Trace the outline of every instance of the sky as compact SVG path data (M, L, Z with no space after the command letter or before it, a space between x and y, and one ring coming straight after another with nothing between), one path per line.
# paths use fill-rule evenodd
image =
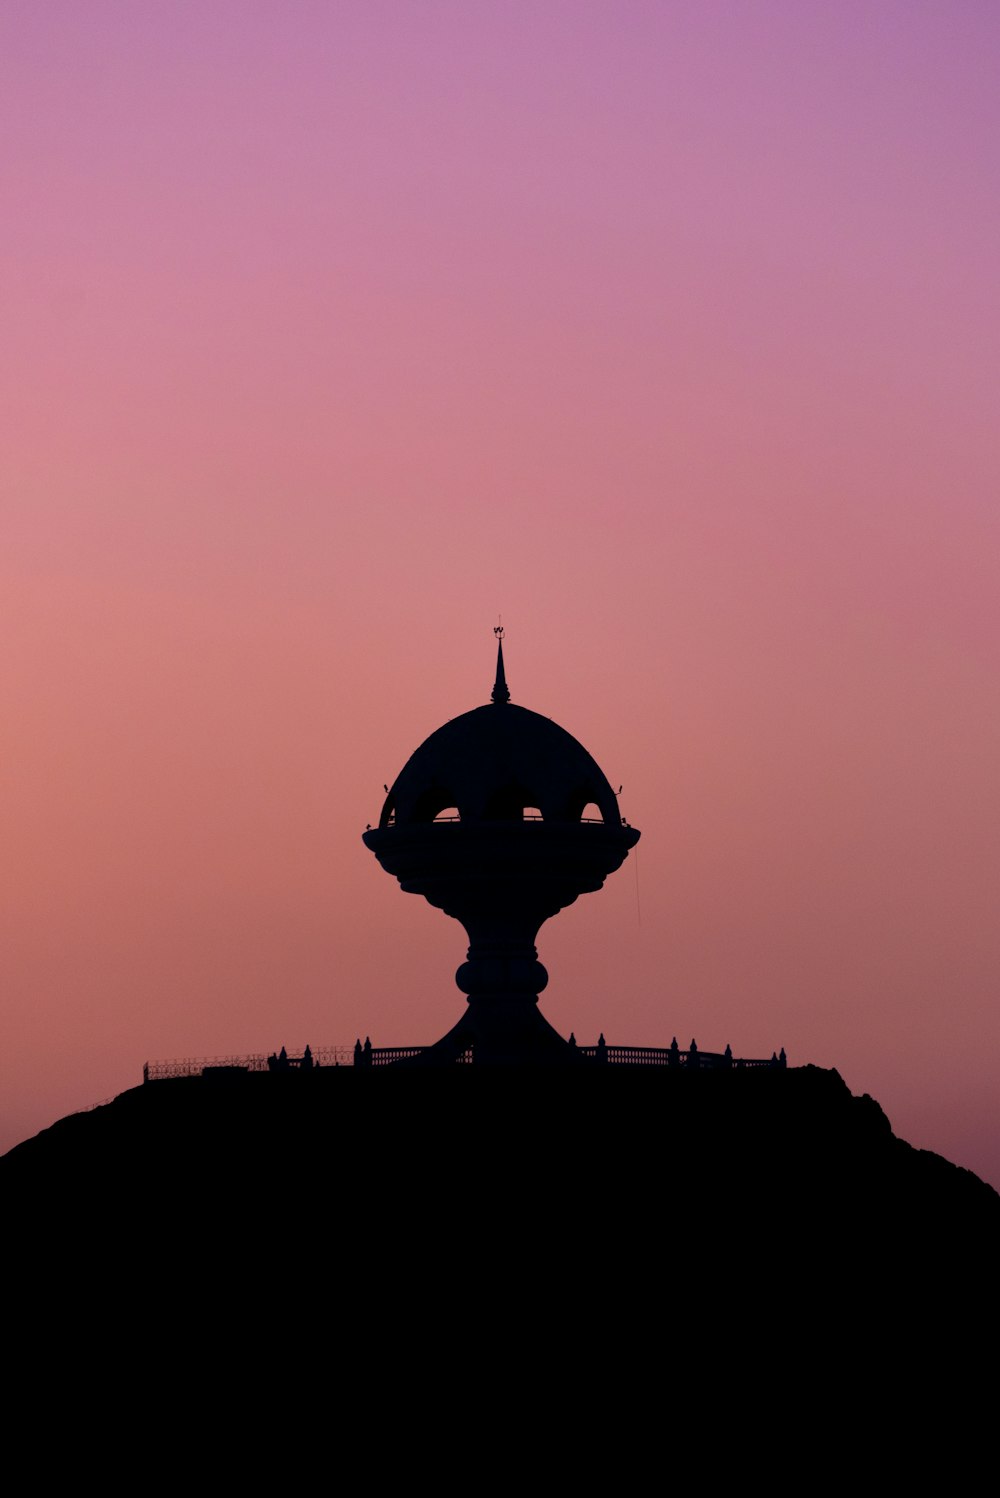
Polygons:
M500 614L512 700L557 720L595 755L643 838L620 872L541 929L545 1016L583 1043L680 1044L835 1067L854 1092L875 1095L899 1135L1000 1183L999 546L1000 10L976 0L433 3L5 1L0 12L0 442L0 691L2 695L0 1148L139 1082L144 1060L437 1039L463 1012L453 973L466 954L462 929L387 878L360 840L404 760L437 725L488 700Z

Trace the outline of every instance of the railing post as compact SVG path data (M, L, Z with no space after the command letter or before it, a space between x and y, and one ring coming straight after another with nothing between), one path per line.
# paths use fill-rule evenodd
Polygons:
M598 1064L607 1065L608 1059L607 1048L603 1032L601 1032L596 1048L595 1059Z

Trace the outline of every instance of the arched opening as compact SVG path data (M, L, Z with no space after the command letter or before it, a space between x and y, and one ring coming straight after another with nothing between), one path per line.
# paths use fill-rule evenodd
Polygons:
M567 800L564 813L566 820L577 822L605 822L607 819L595 795L595 786L585 785L576 790Z
M522 813L523 820L528 821L542 821L542 813L539 807L535 806L524 806Z
M455 822L460 820L460 814L457 806L452 805L443 809L434 816L433 822Z
M418 795L413 805L411 820L418 823L430 823L442 818L446 812L456 819L459 815L454 792L446 788L432 787Z
M383 828L394 824L395 816L395 803L393 797L389 796L384 803L379 822L379 827Z

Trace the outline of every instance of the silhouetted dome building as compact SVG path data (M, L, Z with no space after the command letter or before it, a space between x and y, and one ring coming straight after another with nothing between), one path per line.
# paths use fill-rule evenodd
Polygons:
M469 999L469 1010L457 1027L421 1057L424 1062L452 1060L474 1048L476 1061L574 1060L572 1049L537 1012L537 997L548 980L533 943L542 923L584 893L598 890L640 836L620 818L616 794L594 759L575 738L548 718L510 703L500 640L492 702L457 717L430 735L410 758L387 793L378 828L365 833L364 842L407 892L417 893L464 924L470 939L468 957L455 978Z
M64 1269L67 1219L93 1224L71 1247L100 1257L81 1278L103 1316L121 1290L121 1246L135 1241L137 1211L158 1277L172 1284L180 1262L205 1286L203 1259L190 1253L190 1222L232 1262L249 1264L249 1293L270 1282L276 1296L319 1246L317 1284L328 1278L331 1258L341 1282L359 1287L347 1311L352 1344L382 1343L398 1329L400 1304L454 1305L458 1285L476 1313L521 1316L525 1337L567 1306L573 1358L615 1326L637 1329L636 1366L653 1337L668 1346L680 1325L688 1343L733 1341L733 1310L716 1292L738 1266L756 1294L772 1275L777 1306L788 1270L803 1267L801 1292L820 1329L829 1325L831 1287L848 1287L865 1309L860 1332L883 1326L893 1295L925 1343L936 1288L941 1325L978 1326L994 1289L1000 1210L996 1194L968 1173L898 1140L871 1097L853 1098L836 1072L721 1054L635 1046L577 1046L558 1035L537 1008L547 978L533 945L542 922L618 869L640 836L618 814L616 797L596 763L575 739L545 717L510 705L500 650L493 700L435 731L406 763L365 843L400 884L461 921L469 934L468 957L456 976L469 1006L449 1033L429 1047L355 1047L354 1067L278 1052L264 1065L216 1064L182 1072L171 1065L106 1106L68 1118L12 1152L0 1167L15 1256L14 1284L27 1284L29 1312L50 1303L52 1244ZM349 1200L325 1219L331 1165L346 1173ZM708 1264L708 1298L663 1296L667 1279L687 1287ZM283 1357L288 1317L269 1313L262 1324ZM601 1302L602 1285L634 1287L636 1307ZM247 1259L246 1202L255 1203L257 1223ZM571 1276L554 1296L545 1262ZM404 1262L414 1290L391 1295ZM176 1203L180 1240L163 1238ZM455 1245L464 1246L463 1275L455 1280Z

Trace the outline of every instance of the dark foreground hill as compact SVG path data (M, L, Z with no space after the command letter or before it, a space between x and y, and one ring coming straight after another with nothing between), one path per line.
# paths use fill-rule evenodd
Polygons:
M459 1450L477 1467L538 1461L526 1448L543 1430L553 1471L572 1465L584 1487L594 1465L616 1484L699 1433L689 1455L701 1465L755 1437L855 1468L850 1444L879 1437L895 1469L903 1451L926 1454L925 1430L955 1458L941 1411L958 1410L961 1450L984 1424L982 1360L994 1345L1000 1198L972 1174L896 1139L876 1102L852 1096L837 1073L811 1068L687 1074L660 1069L513 1070L458 1066L430 1071L344 1069L157 1081L53 1126L0 1160L10 1326L21 1328L11 1364L48 1409L52 1376L65 1369L74 1410L100 1432L110 1420L159 1419L168 1451L204 1426L231 1452L231 1431L242 1430L243 1451L281 1453L302 1438L313 1455L330 1439L364 1465L398 1459L434 1469Z
M37 1226L68 1205L103 1224L195 1216L203 1233L225 1237L249 1216L256 1248L293 1239L307 1224L331 1226L342 1263L362 1272L386 1252L418 1258L432 1243L487 1232L493 1245L518 1242L538 1258L569 1253L575 1266L590 1257L629 1275L685 1251L736 1249L744 1259L790 1253L873 1269L896 1256L933 1274L946 1256L973 1268L1000 1248L1000 1197L974 1175L896 1138L877 1102L852 1096L838 1074L814 1068L690 1073L662 1068L553 1070L454 1067L431 1071L328 1069L311 1073L241 1074L154 1082L121 1095L109 1105L64 1119L0 1160L0 1184L9 1207L33 1203L20 1220Z

